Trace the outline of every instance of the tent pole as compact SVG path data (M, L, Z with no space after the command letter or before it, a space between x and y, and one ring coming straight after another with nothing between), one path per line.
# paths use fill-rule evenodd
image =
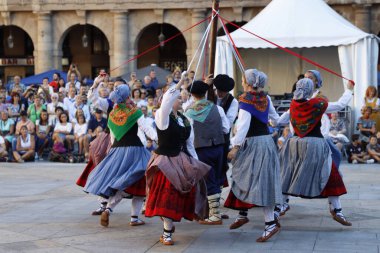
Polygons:
M208 72L209 74L213 74L214 73L215 63L216 41L217 33L218 19L217 17L213 19L213 23L211 27L210 36L211 36L210 41L209 62ZM216 102L215 95L213 88L213 85L211 85L208 92L208 100L215 102ZM213 0L213 4L212 8L213 12L218 12L219 10L219 4L220 0ZM214 15L214 14L215 13L211 14Z

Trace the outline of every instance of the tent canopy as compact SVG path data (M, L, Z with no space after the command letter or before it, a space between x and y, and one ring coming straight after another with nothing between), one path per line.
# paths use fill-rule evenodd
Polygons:
M272 0L259 14L242 27L285 48L290 48L294 51L341 74L345 77L355 81L355 95L353 101L356 120L360 115L360 111L366 88L370 85L377 85L377 67L379 44L379 37L363 32L341 16L322 0ZM241 51L247 68L257 68L267 73L269 78L269 93L280 89L284 92L289 92L297 76L309 69L319 69L302 61L278 49L273 45L258 38L241 29L231 32L231 37L238 48L245 48ZM226 35L217 39L216 61L214 74L226 74L237 77L238 72L234 70L232 47ZM324 86L322 90L332 99L337 99L346 86L342 86L342 80L333 75L321 70L324 80Z
M297 47L302 48L333 46L352 44L370 35L362 31L356 27L337 13L322 0L273 0L253 19L243 26L243 28L284 47L289 48ZM238 29L230 34L235 42L237 47L244 48L275 48L275 46L256 37L242 30ZM228 41L226 35L217 39L219 40Z
M27 77L22 79L21 82L22 83L28 86L34 84L42 84L43 78L47 77L49 78L49 82L52 81L53 75L55 73L59 73L61 78L65 79L65 83L67 78L67 73L59 70L54 69L44 72L40 73L36 75Z

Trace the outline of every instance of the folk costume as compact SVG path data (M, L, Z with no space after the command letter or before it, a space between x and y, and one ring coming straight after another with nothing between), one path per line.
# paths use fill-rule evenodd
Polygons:
M271 102L270 97L263 92L256 89L263 88L266 82L267 78L265 74L255 69L250 69L245 72L247 83L252 87L251 91L244 92L239 98L239 112L236 135L230 140L234 147L231 153L237 152L232 167L232 181L231 190L225 202L225 207L239 211L239 215L233 224L231 224L230 229L235 229L243 225L249 221L247 217L247 210L255 206L264 206L265 226L264 234L256 240L258 242L264 242L279 231L279 224L275 221L273 210L275 204L282 202L280 175L280 165L276 146L269 132L268 125L268 119L277 120L279 117L274 108Z
M192 85L190 92L194 98L195 102L188 108L185 114L188 117L192 124L194 129L194 146L199 160L211 166L211 168L207 176L206 180L209 208L209 215L208 219L200 221L200 224L209 225L218 225L222 224L221 215L219 210L220 204L221 190L220 185L222 173L224 146L224 135L228 133L230 129L230 124L222 108L216 105L210 101L206 100L205 96L209 86L202 81L195 81Z
M226 174L229 168L228 164L227 157L230 147L230 137L231 129L236 118L237 118L239 106L237 99L235 99L233 95L229 93L233 89L235 84L233 79L227 75L219 74L214 79L214 83L213 83L217 90L216 104L221 107L222 107L229 121L230 125L230 129L229 133L225 134L224 137L225 141L224 146L224 153L223 160L222 175L220 183L221 187L228 186L228 182L226 176ZM221 97L219 94L225 95Z
M330 121L327 115L329 113L337 112L345 108L351 100L353 93L348 88L337 102L328 102L327 107L324 114L322 115L320 125L320 131L330 149L331 159L331 168L330 166L331 175L329 174L331 178L337 178L337 180L342 182L343 186L342 174L339 168L341 160L341 153L329 136L330 125ZM334 220L335 220L344 225L351 225L342 214L341 206L339 196L346 193L342 186L336 186L342 189L332 193L328 196L330 212ZM308 70L305 75L310 74L310 72L315 79L315 83L313 84L315 89L312 93L312 98L322 98L326 100L319 90L322 86L322 78L319 72L315 70ZM288 202L289 202L288 195L284 193L283 198L283 204L276 207L276 214L281 215L285 214L288 209L290 208ZM282 115L278 122L280 124L285 124L289 123L290 117L290 110ZM287 167L286 163L289 162L282 157L283 153L280 153L281 169ZM290 123L290 130L294 133L293 125Z
M333 207L330 211L334 219L340 223L349 226L351 225L344 216L340 205L339 196L347 193L346 189L338 169L341 155L334 151L335 145L328 139L324 138L321 126L324 114L327 110L328 106L328 101L322 97L311 98L314 84L310 79L305 78L298 81L293 101L291 103L289 113L291 126L296 134L285 143L280 155L282 183L282 190L285 195L289 195L306 198L328 198Z
M108 153L110 149L112 144L111 139L109 132L101 132L95 140L90 143L89 150L89 161L86 166L80 177L77 179L76 183L78 186L85 187L87 180L89 175L92 171L105 157ZM99 197L100 207L96 210L92 212L92 215L101 215L102 212L105 211L107 204L107 199L103 198L104 197Z
M203 178L211 167L197 160L198 158L193 145L194 133L191 125L188 119L182 114L172 109L174 104L180 95L179 86L170 88L163 96L161 107L157 111L155 117L155 122L157 127L158 141L158 147L154 152L148 164L146 173L147 183L147 197L145 215L147 217L160 216L164 224L164 233L159 240L165 245L173 245L172 234L174 231L173 221L178 222L183 218L192 221L196 216L201 217L207 212L206 188ZM199 191L203 187L203 195Z
M108 226L110 214L112 210L121 200L126 193L133 195L132 202L131 220L130 225L133 226L146 224L137 217L142 208L146 185L145 180L145 174L146 166L150 158L150 154L144 147L137 134L139 127L153 140L157 140L157 135L151 126L146 125L141 110L136 107L134 103L129 100L129 87L123 84L116 87L109 97L117 104L109 115L108 124L113 141L111 149L104 159L90 174L85 187L85 191L108 199L107 209L101 215L101 225Z

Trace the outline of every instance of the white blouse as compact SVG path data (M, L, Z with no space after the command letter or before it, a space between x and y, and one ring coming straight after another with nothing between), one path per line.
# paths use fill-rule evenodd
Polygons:
M70 133L71 133L72 129L72 123L68 122L67 121L66 125L62 125L58 120L55 126L54 131L64 131Z

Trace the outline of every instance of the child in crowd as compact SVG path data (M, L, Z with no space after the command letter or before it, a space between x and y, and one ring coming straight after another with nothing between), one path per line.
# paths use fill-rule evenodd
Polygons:
M86 154L86 156L88 152L85 139L86 137L88 126L85 119L84 115L80 114L78 114L76 115L77 121L74 126L74 136L75 144L77 143L79 147L79 151L78 153L82 155L82 154ZM87 157L84 158L87 160Z
M281 149L286 140L288 140L292 135L290 131L290 130L289 126L285 126L282 133L281 137L279 138L277 142L279 150L280 149Z
M369 144L367 146L367 151L369 155L372 159L371 160L375 159L379 164L380 160L380 144L379 146L378 141L376 137L377 136L371 136L369 142Z
M147 101L147 108L148 116L151 117L152 115L152 110L155 106L154 101L154 97L152 96L148 96Z
M374 163L374 159L370 159L370 157L366 151L364 150L363 150L360 139L358 134L354 134L353 136L352 134L352 142L348 148L347 147L348 162L351 163L355 164L358 163Z

